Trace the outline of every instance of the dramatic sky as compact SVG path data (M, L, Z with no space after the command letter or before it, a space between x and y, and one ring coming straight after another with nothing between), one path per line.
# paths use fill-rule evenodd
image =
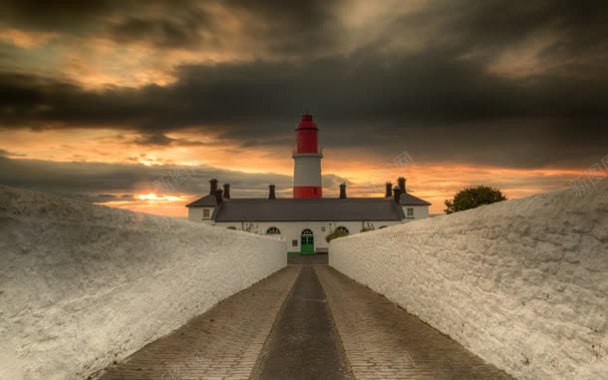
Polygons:
M565 187L608 156L608 1L533 0L519 1L437 0L320 1L248 0L59 1L5 0L0 3L0 183L61 194L111 206L184 217L184 204L208 192L209 177L232 183L232 196L264 196L268 183L276 183L280 196L290 196L294 129L306 109L313 113L320 129L320 143L325 147L323 163L325 194L336 196L338 183L346 180L350 197L382 195L385 181L406 175L411 192L432 202L431 213L443 212L443 201L463 187L482 184L500 187L510 199Z

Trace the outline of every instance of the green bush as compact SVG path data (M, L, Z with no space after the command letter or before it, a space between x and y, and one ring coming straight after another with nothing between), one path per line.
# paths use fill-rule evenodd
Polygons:
M499 189L486 186L478 186L476 187L466 188L458 192L454 197L452 201L448 200L445 200L446 209L444 211L448 214L475 208L484 205L502 201L507 199L501 192Z
M326 238L325 238L328 243L332 240L338 238L346 236L350 235L349 234L348 232L340 229L337 229L327 235Z

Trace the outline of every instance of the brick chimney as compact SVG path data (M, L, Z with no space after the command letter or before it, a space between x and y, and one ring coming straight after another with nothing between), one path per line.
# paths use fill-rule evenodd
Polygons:
M343 183L339 185L340 190L339 199L347 199L346 190L346 185L347 184Z
M406 185L406 178L402 177L399 177L398 180L398 186L400 189L402 194L404 194L407 192Z
M387 182L385 186L385 198L391 198L392 196L392 184L391 182Z
M214 195L217 190L218 186L218 180L214 178L209 181L210 185L210 189L209 194Z
M223 185L223 198L226 199L230 199L230 184L227 183Z
M268 199L276 199L275 190L276 186L274 184L270 184L269 187L269 192Z
M393 190L394 198L395 202L399 203L400 202L401 190L399 187L395 187Z
M219 206L220 203L222 203L222 190L216 190L215 193L216 198L216 202Z

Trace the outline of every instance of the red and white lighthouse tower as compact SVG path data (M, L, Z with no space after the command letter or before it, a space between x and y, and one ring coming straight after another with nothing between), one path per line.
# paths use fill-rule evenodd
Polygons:
M321 163L322 155L318 149L318 129L312 118L312 115L304 114L296 130L296 149L293 154L294 163L293 194L293 198L322 198L321 170Z

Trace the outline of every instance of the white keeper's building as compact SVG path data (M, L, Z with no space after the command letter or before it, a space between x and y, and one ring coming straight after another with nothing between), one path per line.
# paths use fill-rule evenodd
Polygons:
M323 198L321 183L321 163L322 155L318 149L317 141L318 129L311 115L304 115L296 130L297 138L297 147L293 154L294 164L294 175L293 198L276 198L274 185L269 185L268 198L230 198L230 184L223 184L223 191L218 188L218 182L215 178L210 180L209 194L187 205L189 220L235 229L273 236L287 241L288 253L309 254L327 251L326 236L336 230L351 234L369 230L383 228L391 225L428 217L430 203L414 196L407 191L405 177L398 178L398 186L393 189L390 182L386 184L384 198L347 198L345 183L341 185L339 198Z

